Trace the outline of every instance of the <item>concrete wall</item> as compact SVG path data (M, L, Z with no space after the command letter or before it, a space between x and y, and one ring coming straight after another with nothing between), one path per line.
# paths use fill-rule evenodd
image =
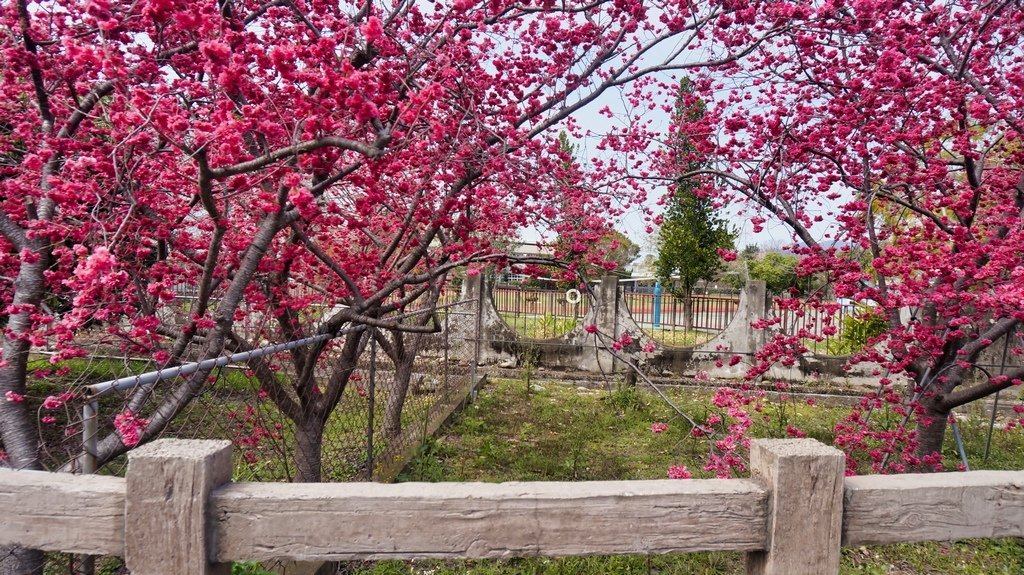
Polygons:
M618 286L618 276L606 276L583 296L591 298L589 311L573 330L557 338L534 340L522 338L502 320L493 303L493 280L480 275L466 279L463 288L462 312L479 315L480 350L479 361L480 365L522 366L526 360L539 367L600 373L627 373L631 364L653 375L691 377L702 371L712 378L742 379L753 362L755 354L771 336L768 332L750 327L770 312L771 300L762 281L751 281L740 294L738 308L729 325L708 343L688 348L672 348L655 343L653 352L648 353L641 351L651 340L630 315ZM819 356L808 354L791 367L775 365L767 377L789 380L828 379L843 385L875 386L883 373L876 364L863 364L847 370L845 357ZM611 353L608 348L628 332L635 341L617 353ZM733 356L739 356L740 362L730 365ZM586 326L596 326L597 332L588 331ZM468 326L475 321L464 320Z

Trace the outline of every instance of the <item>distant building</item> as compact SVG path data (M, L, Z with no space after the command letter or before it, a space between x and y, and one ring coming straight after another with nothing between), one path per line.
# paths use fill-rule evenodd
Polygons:
M554 252L550 245L539 242L528 242L516 241L510 243L510 252L512 255L531 256L552 256ZM499 272L497 281L504 284L519 285L531 278L527 275L522 273L518 273L511 269L506 269Z

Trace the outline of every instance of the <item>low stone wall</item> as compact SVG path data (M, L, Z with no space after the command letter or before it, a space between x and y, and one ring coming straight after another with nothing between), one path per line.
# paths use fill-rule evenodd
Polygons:
M617 276L607 276L583 297L591 297L589 311L573 330L557 338L538 340L522 338L504 322L496 310L492 298L493 280L479 274L464 281L460 313L475 318L464 320L465 341L470 341L479 333L479 365L522 366L526 363L548 369L575 370L597 373L623 373L631 370L631 365L659 375L692 377L699 372L706 372L711 378L743 379L755 354L767 341L769 333L750 327L769 313L771 302L763 282L751 281L741 293L737 311L728 326L710 341L698 346L683 348L666 347L654 341L654 352L642 351L652 340L630 315L619 288ZM846 357L808 355L792 367L776 366L768 373L769 377L790 380L817 378L831 379L842 385L875 385L882 374L878 365L860 365L851 370L846 369ZM614 355L608 348L627 331L633 336L633 343ZM740 356L741 362L730 365L733 356Z

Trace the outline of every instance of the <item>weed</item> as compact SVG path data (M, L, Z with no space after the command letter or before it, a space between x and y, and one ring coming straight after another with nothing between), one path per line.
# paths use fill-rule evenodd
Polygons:
M623 387L620 386L609 393L608 398L608 404L620 412L630 410L642 413L646 411L647 405L641 392L634 387L627 386Z
M232 564L231 575L274 575L273 572L268 571L257 561L249 561L245 562L236 562Z
M444 454L443 449L434 438L429 438L417 448L411 462L398 476L397 481L402 482L415 481L438 482L445 480L446 472L443 461Z

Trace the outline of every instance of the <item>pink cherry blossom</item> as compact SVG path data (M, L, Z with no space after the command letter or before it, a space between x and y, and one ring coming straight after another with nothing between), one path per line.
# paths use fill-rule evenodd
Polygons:
M147 419L139 417L130 411L126 410L117 414L114 420L114 427L124 445L129 448L134 447L140 443L144 432L149 422Z
M667 476L671 479L688 479L692 477L690 472L686 466L675 465L671 465L667 471Z
M42 403L42 407L49 410L56 409L62 406L74 397L74 393L69 391L70 392L65 392L55 396L47 396Z

